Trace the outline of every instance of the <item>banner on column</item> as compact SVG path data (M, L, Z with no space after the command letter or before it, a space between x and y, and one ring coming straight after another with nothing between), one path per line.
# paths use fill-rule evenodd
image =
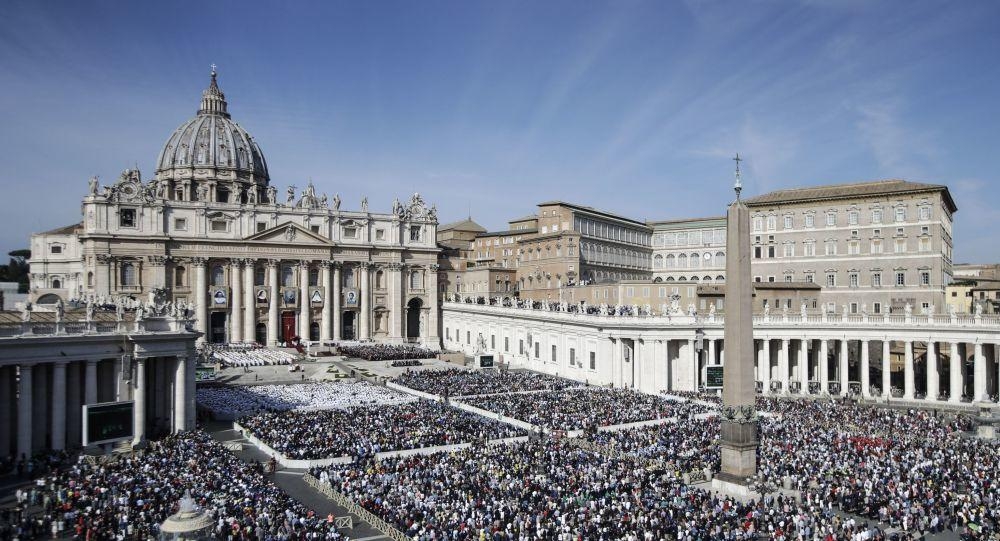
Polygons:
M353 288L344 288L343 292L344 302L344 306L353 307L358 306L359 299L359 295L357 289Z
M264 306L268 305L269 301L268 295L269 296L267 287L263 286L256 286L254 295L255 299L255 303L260 306Z
M210 303L212 308L229 308L229 292L227 287L223 286L211 286L209 291L210 295Z
M293 307L297 306L298 302L298 289L293 287L287 287L281 289L281 305L285 307Z
M314 286L310 287L309 298L309 302L310 306L315 307L323 307L324 292L324 288L320 286Z

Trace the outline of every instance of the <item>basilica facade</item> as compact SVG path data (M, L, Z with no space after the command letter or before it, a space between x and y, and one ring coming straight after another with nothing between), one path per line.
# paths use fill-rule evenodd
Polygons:
M409 341L439 347L436 227L436 208L415 194L404 202L393 200L391 212L371 212L364 197L358 210L342 210L340 195L318 194L311 182L299 192L292 186L280 194L271 181L263 152L248 132L232 120L214 68L209 87L204 91L197 115L173 132L160 152L154 177L146 182L138 170L125 170L114 183L103 185L93 178L82 204L83 222L32 236L31 299L39 306L77 299L113 302L123 298L169 302L191 307L204 340L215 343L252 342L274 345L296 336L312 340L350 340Z

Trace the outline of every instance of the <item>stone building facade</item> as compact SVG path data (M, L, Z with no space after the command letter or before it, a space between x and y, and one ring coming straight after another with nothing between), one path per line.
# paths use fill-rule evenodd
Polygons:
M318 194L311 182L298 194L292 185L279 197L258 144L242 127L232 121L213 69L210 87L204 91L199 113L172 133L159 156L154 178L146 183L138 170L125 170L116 182L102 186L93 178L82 206L83 220L77 227L33 236L31 267L33 300L134 297L165 300L194 306L196 327L209 342L257 342L272 345L297 337L314 340L367 339L394 342L410 340L438 347L437 211L416 193L405 203L393 201L391 212L373 212L365 196L358 210L343 210L339 195ZM62 253L53 253L50 247L65 243Z
M652 269L654 282L679 282L712 283L725 281L726 250L726 224L725 217L709 217L676 220L656 221L646 222L652 229Z

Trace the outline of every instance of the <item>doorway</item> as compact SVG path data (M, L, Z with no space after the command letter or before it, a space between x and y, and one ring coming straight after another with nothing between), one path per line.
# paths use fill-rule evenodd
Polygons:
M282 314L281 321L282 339L286 344L291 342L296 335L296 313L292 311L284 311Z
M255 342L262 345L267 343L267 326L263 323L257 323L255 329Z
M226 321L227 323L227 313L219 311L220 312L212 312L210 316L209 336L208 338L209 342L216 344L223 344L227 342Z
M418 298L412 298L407 304L406 336L408 340L413 341L420 338L421 334L420 321L422 309L422 301Z
M354 330L355 326L355 311L344 311L342 319L342 336L344 340L355 340L355 334Z

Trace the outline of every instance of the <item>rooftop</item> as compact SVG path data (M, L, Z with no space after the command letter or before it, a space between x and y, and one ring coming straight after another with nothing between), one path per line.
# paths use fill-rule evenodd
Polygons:
M957 208L946 185L912 182L899 179L891 179L866 182L817 186L780 190L774 191L746 199L747 206L763 206L780 203L793 202L833 200L850 198L925 192L943 192L942 196L948 206L950 212L956 212Z
M539 207L556 205L568 207L574 210L581 211L605 217L627 222L644 227L648 227L646 223L644 222L613 213L601 210L595 208L557 200L543 202L538 204Z
M76 223L64 226L40 233L42 235L55 235L72 234L83 226L82 222L80 223Z
M450 230L472 231L479 233L488 231L485 228L474 221L470 218L465 219L441 225L436 229L439 232Z

